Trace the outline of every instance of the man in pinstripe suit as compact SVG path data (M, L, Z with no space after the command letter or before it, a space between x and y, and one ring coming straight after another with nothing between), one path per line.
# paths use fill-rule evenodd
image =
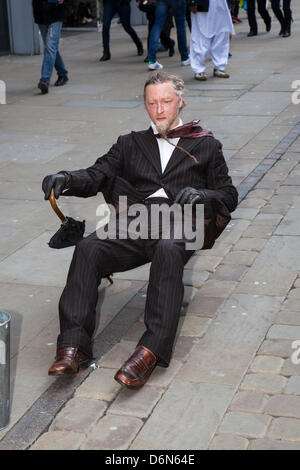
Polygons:
M127 196L128 206L142 202L148 211L149 228L151 226L151 207L155 204L171 205L175 202L181 206L185 204L204 204L205 232L203 248L210 248L230 220L230 213L237 207L237 192L231 181L220 144L209 131L204 131L196 121L183 126L179 116L180 110L184 107L183 94L184 82L179 78L158 70L152 74L145 84L144 95L146 109L151 120L151 127L144 131L132 132L119 138L106 155L98 159L93 166L78 171L62 172L44 177L43 188L47 200L53 187L57 199L61 194L82 197L92 196L102 191L107 202L118 205L119 195ZM95 232L78 243L75 249L66 284L59 303L60 326L61 330L58 338L56 359L49 371L49 375L62 375L76 373L80 366L87 366L92 356L91 341L95 326L95 311L99 285L102 278L114 272L121 272L151 262L149 281L145 311L145 330L134 352L116 374L115 379L121 384L134 389L143 385L157 365L167 367L170 361L181 309L184 289L182 279L184 266L194 251L186 248L186 237L176 238L172 229L170 236L164 239L160 231L158 239L145 238L127 239L118 236L114 239L100 239Z

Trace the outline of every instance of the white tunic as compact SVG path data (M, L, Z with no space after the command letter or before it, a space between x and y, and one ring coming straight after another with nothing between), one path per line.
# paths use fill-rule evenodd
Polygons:
M231 16L228 5L226 0L209 0L209 11L206 13L202 12L198 12L195 14L191 13L191 17L196 17L195 20L197 21L199 29L203 35L207 38L211 38L220 33L231 32L229 33L235 34Z

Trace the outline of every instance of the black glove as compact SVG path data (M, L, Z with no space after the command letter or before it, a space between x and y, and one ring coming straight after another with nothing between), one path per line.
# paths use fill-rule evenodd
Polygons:
M47 200L51 197L50 196L52 188L54 188L54 193L55 199L58 199L59 197L65 189L68 189L71 177L67 172L62 172L55 174L46 176L43 180L42 185L42 190L43 190L45 194L44 199Z
M182 205L187 204L191 204L193 205L197 203L201 203L208 199L208 196L205 190L197 190L194 188L190 187L186 187L181 190L177 195L175 199L175 203L178 203Z

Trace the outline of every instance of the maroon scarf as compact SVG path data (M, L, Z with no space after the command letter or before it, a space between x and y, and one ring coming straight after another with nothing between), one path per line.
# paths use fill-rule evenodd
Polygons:
M213 133L209 130L204 129L197 124L201 121L199 120L194 120L179 127L177 127L167 132L166 136L162 136L161 134L155 134L155 137L165 139L168 143L181 150L193 159L197 163L198 163L197 159L191 154L186 150L180 146L172 144L168 139L179 138L200 138L208 136L213 136Z
M166 136L168 139L179 138L199 138L207 136L213 136L213 133L209 130L204 129L200 126L197 124L201 121L199 120L194 120L190 122L177 127L167 132ZM159 134L155 134L156 138L161 138L163 137Z

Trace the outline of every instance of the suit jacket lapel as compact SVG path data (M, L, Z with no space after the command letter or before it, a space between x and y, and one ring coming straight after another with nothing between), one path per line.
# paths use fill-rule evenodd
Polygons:
M187 154L180 149L178 148L174 148L174 150L164 172L164 176L175 168L178 164L182 163L185 159L192 159ZM192 150L195 145L199 143L199 139L191 138L181 138L178 143L178 145L186 150L193 155Z
M142 151L145 156L154 167L159 175L161 176L162 174L161 164L159 150L156 137L155 137L151 128L147 129L149 130L137 132L132 131L132 135L135 141Z

